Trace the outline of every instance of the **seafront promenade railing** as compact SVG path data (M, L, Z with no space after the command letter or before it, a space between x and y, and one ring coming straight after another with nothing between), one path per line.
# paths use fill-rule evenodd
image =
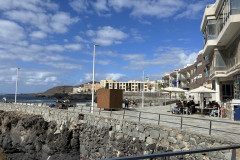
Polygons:
M166 114L162 113L156 113L150 112L140 111L125 109L111 109L105 110L101 108L95 108L94 112L95 114L107 116L117 118L132 120L142 122L151 123L159 125L162 123L168 124L172 124L173 126L181 129L186 128L186 129L190 128L194 128L206 130L210 136L214 131L214 134L219 133L225 133L235 135L240 135L240 132L235 132L236 130L232 131L227 127L230 126L236 126L231 128L238 128L240 127L240 123L236 122L225 121L221 120L217 120L205 118L191 117L179 115ZM91 113L91 107L89 106L80 106L80 108L78 108L78 111ZM226 127L219 127L218 123L219 124Z
M141 159L145 159L160 158L161 157L166 159L167 157L174 156L179 156L189 154L204 153L218 151L228 150L232 150L232 153L231 160L236 160L236 149L239 149L240 147L240 146L225 146L227 147L223 147L211 148L206 149L188 150L184 151L170 152L161 153L149 154L136 156L122 157L107 159L103 159L106 160L130 160L134 159L135 160Z

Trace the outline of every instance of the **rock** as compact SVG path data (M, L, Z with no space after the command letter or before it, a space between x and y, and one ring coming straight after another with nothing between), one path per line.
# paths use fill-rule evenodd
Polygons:
M146 142L148 144L153 144L153 139L149 137L147 137Z
M160 135L159 131L155 130L152 130L150 133L150 137L154 139L158 139L159 137L159 133Z
M149 144L147 147L148 150L154 150L156 146L156 144Z
M168 140L169 142L174 144L178 142L177 141L174 137L168 137Z

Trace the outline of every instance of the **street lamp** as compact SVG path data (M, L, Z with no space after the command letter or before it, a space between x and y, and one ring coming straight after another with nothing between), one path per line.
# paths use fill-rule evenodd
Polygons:
M17 95L18 81L18 73L20 69L21 68L17 68L17 73L16 80L16 84L15 97L15 105L17 101Z
M95 47L100 45L95 45L94 43L94 47L93 60L93 75L92 88L92 102L91 109L91 113L94 113L94 88L95 90L94 84L95 78L94 80L95 76Z
M144 106L144 69L143 71L143 83L142 87L143 85L142 90L142 109Z

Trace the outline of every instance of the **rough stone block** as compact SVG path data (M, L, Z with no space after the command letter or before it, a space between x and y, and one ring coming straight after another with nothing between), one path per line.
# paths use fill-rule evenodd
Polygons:
M159 131L155 130L152 130L150 133L150 137L154 139L158 139L160 134Z
M145 141L146 135L145 137L145 133L140 133L139 136L139 140Z
M177 141L174 137L168 137L168 140L169 142L174 144L178 142Z
M144 128L143 125L137 125L137 130L142 133L144 132Z
M148 144L153 144L153 139L149 137L147 137L146 142Z

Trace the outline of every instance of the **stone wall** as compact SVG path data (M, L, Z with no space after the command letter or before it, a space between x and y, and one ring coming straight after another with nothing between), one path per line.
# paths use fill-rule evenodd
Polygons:
M161 126L140 123L136 122L132 122L124 120L119 120L106 117L94 116L90 114L85 114L82 123L80 131L80 157L85 157L88 159L111 158L112 157L138 155L166 152L173 151L179 151L197 149L201 149L225 146L230 145L234 145L234 143L215 138L208 136L193 134L180 130L176 129L172 129ZM227 160L231 159L231 152L227 151L211 152L204 154L198 154L175 157L171 157L170 159L213 159L217 160L222 159L222 160L226 159Z
M111 158L121 156L126 156L147 154L165 152L197 149L217 147L223 146L234 145L236 143L227 141L223 139L218 139L211 136L206 136L195 134L178 129L173 129L162 126L147 124L140 122L133 122L125 120L121 120L92 114L82 114L64 110L60 110L43 107L8 104L4 104L0 103L0 110L11 111L17 111L26 113L30 113L43 116L46 121L55 121L59 124L69 126L73 123L75 123L75 137L79 137L79 146L80 159L94 159ZM203 154L198 154L176 157L172 157L169 159L214 159L212 160L224 159L229 160L231 156L231 151L213 152Z
M62 110L58 109L50 108L47 106L37 106L25 105L10 103L0 103L0 110L7 111L16 111L25 113L29 114L40 115L44 118L44 120L48 122L52 121L56 121L56 122L59 126L72 122L77 122L79 119L79 113L73 112L74 111Z

